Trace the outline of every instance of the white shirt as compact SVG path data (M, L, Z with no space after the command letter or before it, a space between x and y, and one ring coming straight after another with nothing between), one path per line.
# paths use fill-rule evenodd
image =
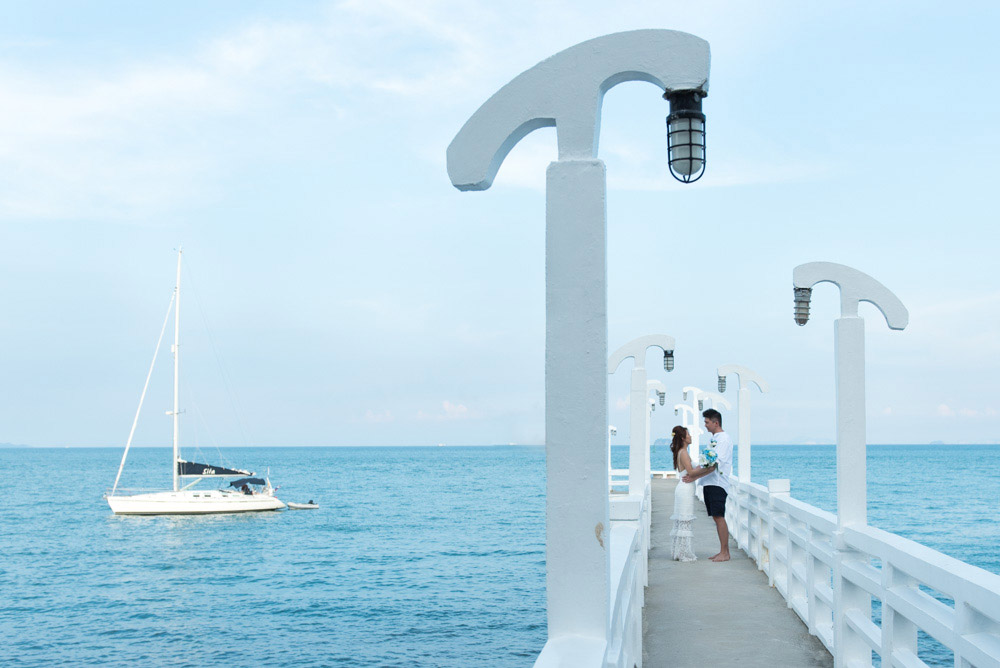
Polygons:
M732 473L733 444L730 438L723 430L710 436L710 441L708 445L702 447L714 447L718 455L718 469L696 481L699 486L718 486L729 492L729 478Z

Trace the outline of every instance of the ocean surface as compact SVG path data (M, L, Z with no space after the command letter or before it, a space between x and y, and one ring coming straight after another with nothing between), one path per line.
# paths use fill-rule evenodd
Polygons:
M202 517L115 517L101 496L112 485L121 455L119 448L69 449L0 449L0 465L6 488L0 522L0 666L266 665L271 666L529 666L545 642L544 543L544 449L516 447L342 448L230 448L187 458L270 473L282 500L319 502L319 510ZM920 542L992 572L1000 573L1000 446L870 446L868 468L870 523ZM790 478L794 497L828 510L835 510L835 455L832 446L755 446L753 479ZM168 487L170 450L146 448L131 452L122 487ZM922 659L942 666L948 657L922 639ZM653 468L668 468L666 445L653 449ZM626 467L627 449L614 447L613 466Z

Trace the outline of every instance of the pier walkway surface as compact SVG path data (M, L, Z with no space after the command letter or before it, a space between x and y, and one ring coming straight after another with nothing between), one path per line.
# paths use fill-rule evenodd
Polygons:
M731 562L713 563L707 559L718 552L719 545L714 522L708 518L701 503L696 501L693 548L698 560L690 563L677 562L670 559L674 479L653 479L652 484L652 522L648 577L643 618L643 663L646 668L721 666L802 668L833 665L833 658L818 639L811 635L777 590L769 586L767 577L730 539Z

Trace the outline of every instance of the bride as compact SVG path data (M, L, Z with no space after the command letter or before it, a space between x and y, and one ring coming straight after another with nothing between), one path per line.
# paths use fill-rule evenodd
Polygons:
M671 518L673 522L672 537L672 559L684 562L696 561L696 557L692 548L692 525L695 518L694 512L695 484L682 482L683 475L692 473L695 469L689 456L687 447L692 441L691 435L684 426L675 426L672 431L671 451L673 455L674 468L678 473L678 481L675 491L674 511Z

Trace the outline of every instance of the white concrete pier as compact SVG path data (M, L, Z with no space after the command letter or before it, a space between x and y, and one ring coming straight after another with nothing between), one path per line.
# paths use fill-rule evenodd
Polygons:
M671 561L671 517L676 479L655 479L652 484L653 519L648 582L643 622L643 667L648 668L666 667L737 666L752 668L833 666L833 657L791 609L779 592L768 584L768 578L746 554L731 540L732 561L714 564L707 559L718 551L718 540L714 524L706 515L703 507L696 507L694 547L698 562L684 563Z

